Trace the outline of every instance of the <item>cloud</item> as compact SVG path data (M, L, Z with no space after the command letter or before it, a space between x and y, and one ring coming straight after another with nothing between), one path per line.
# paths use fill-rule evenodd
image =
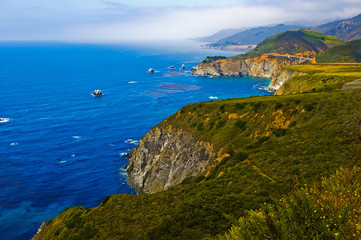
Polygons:
M222 29L229 28L251 27L289 22L295 23L316 24L326 20L331 20L351 17L361 12L361 0L346 0L342 1L332 0L254 0L234 1L210 0L192 1L188 0L180 1L168 1L160 0L144 2L140 0L132 1L132 6L121 0L54 0L50 3L46 0L35 0L31 1L19 0L2 0L0 4L0 31L3 39L31 40L99 41L123 41L169 39L184 39L208 35Z

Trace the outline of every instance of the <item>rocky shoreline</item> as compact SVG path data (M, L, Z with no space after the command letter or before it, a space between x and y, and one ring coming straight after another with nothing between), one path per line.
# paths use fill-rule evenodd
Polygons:
M198 65L194 74L194 75L199 76L218 77L222 76L229 77L240 77L245 76L264 77L272 79L268 89L275 92L289 79L298 75L303 75L303 73L289 70L283 68L288 66L295 65L308 61L311 61L312 59L289 55L271 54L265 54L258 57L250 58L239 58L235 57L231 58L217 60L209 62L203 62Z

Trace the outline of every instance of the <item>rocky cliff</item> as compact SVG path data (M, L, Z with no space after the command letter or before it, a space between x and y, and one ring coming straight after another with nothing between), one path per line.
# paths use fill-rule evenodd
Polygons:
M203 62L198 65L196 71L193 75L202 76L223 76L230 77L251 76L271 78L272 82L270 85L270 89L275 91L286 81L298 73L292 73L288 71L283 71L282 68L293 65L299 64L306 61L310 61L310 59L297 56L288 55L272 54L265 54L259 57L251 58L232 58L222 59L214 61L208 62Z
M165 121L154 128L141 139L136 149L132 154L127 171L128 171L130 184L142 193L152 193L161 191L180 183L187 177L194 176L206 171L210 166L215 158L212 144L201 140L184 130L173 127Z
M268 87L269 90L275 92L275 95L282 95L283 93L282 87L286 81L296 76L305 75L306 75L306 73L298 71L296 71L288 69L280 69L278 72L278 74L276 76L272 77L272 80Z

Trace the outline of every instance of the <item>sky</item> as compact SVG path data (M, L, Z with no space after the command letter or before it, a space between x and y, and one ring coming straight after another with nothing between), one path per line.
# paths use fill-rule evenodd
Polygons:
M349 18L361 13L361 0L229 0L126 0L0 0L0 41L16 40L21 41L63 41L86 42L115 42L161 40L177 40L201 37L210 35L222 29L235 28L247 28L271 25L282 23L310 25L315 25L332 20Z

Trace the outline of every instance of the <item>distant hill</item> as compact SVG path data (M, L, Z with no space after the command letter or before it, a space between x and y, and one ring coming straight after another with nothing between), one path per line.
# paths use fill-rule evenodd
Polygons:
M203 46L203 48L209 48L227 50L239 50L244 51L251 50L258 44L267 38L276 34L287 31L292 30L296 30L302 28L301 26L294 26L288 25L281 24L271 27L260 27L254 28L236 33L209 44ZM236 46L244 46L239 48ZM208 41L211 42L213 41Z
M290 26L282 24L279 24L279 25L271 27L262 27L254 28L237 33L233 35L220 40L215 43L216 44L223 44L231 45L235 44L242 45L256 45L258 44L267 38L276 34L291 30L296 30L302 28L301 26Z
M345 41L355 40L361 38L361 14L357 16L350 19L336 21L321 25L313 28L313 30L327 35L331 35L336 36Z
M295 31L287 31L273 36L268 38L260 43L255 49L245 54L237 56L240 57L245 58L257 56L268 53L289 54L294 55L298 55L306 57L312 58L318 53L330 47L342 44L342 41L336 37L322 34L314 31L308 30L297 30Z
M346 63L361 62L361 39L357 40L356 40L344 43L343 45L333 47L328 49L323 52L319 53L316 57L316 61L319 63L324 63L328 62L331 63L333 62Z
M238 28L236 29L225 29L218 32L210 36L205 37L197 38L195 40L200 42L213 43L225 38L233 35L236 33L238 33L245 30L245 28Z

